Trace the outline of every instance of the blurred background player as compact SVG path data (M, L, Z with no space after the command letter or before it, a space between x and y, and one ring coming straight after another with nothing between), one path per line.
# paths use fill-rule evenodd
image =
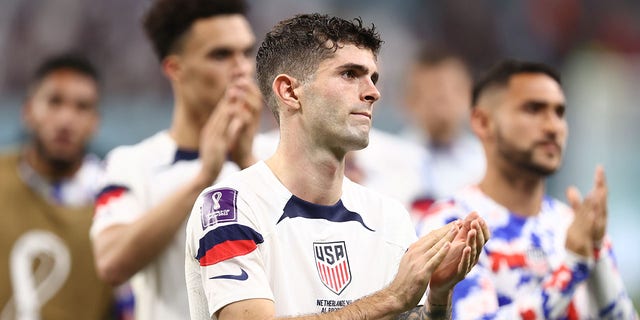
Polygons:
M434 204L423 232L459 217L472 209L484 217L492 233L492 238L485 247L478 264L454 291L453 317L461 319L638 319L632 303L625 289L615 261L611 243L606 235L607 217L607 186L602 166L596 169L593 188L583 200L576 187L567 189L569 206L545 194L545 180L561 166L568 130L565 114L566 102L558 73L546 65L536 63L505 60L493 67L476 85L473 92L472 129L482 142L486 155L487 165L486 174L478 185L468 187L456 193L452 199Z
M41 64L33 76L23 108L23 121L28 133L27 141L20 150L0 155L0 250L0 319L105 319L110 315L111 289L97 278L90 241L88 234L93 214L93 201L101 168L98 158L86 153L87 147L99 124L98 102L99 98L98 74L93 66L82 57L71 55L60 55L48 59Z
M485 161L481 145L468 129L472 78L466 63L462 58L442 47L424 46L417 54L407 71L403 106L410 124L400 135L426 148L425 156L416 175L420 177L421 185L412 205L412 213L417 220L425 214L435 199L451 195L460 188L472 183L478 182L484 172Z
M185 319L189 313L184 275L185 235L186 218L199 192L227 173L249 166L255 162L252 152L253 137L257 129L262 100L254 80L253 52L255 39L245 15L247 7L243 1L173 0L160 0L154 2L144 18L144 26L157 54L164 72L171 84L175 98L171 127L133 146L118 147L108 155L106 174L97 202L96 214L91 231L99 275L111 284L119 284L135 275L131 281L136 301L136 319Z

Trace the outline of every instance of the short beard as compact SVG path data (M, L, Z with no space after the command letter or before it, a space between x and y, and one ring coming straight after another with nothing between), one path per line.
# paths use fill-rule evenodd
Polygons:
M533 159L533 147L525 150L521 150L509 143L499 130L497 132L497 144L498 152L507 162L536 176L547 177L553 174L557 170L556 168L552 169L541 166L536 164Z
M63 175L67 174L73 170L79 162L81 162L83 157L85 153L85 148L81 149L78 153L69 157L61 157L53 155L48 151L45 145L39 137L35 136L33 138L35 150L39 157L46 162L54 174L59 175Z

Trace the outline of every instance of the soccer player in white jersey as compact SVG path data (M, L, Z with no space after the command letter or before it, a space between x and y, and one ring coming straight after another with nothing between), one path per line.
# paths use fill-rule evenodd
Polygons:
M417 240L407 212L399 203L356 184L344 177L345 153L367 146L373 105L380 96L375 84L378 78L376 59L381 41L373 28L363 27L360 20L349 21L324 15L311 14L297 16L280 22L269 32L258 51L257 59L258 83L280 125L280 142L275 155L244 170L205 190L195 204L187 226L185 265L191 315L191 319L270 319L286 317L297 319L437 319L449 317L451 291L476 262L476 257L489 235L485 223L475 213ZM425 306L418 306L423 300L428 286Z
M508 60L500 62L477 83L473 93L472 128L483 144L487 161L487 171L480 183L462 190L448 200L435 204L432 209L433 219L424 224L424 232L459 217L469 210L475 210L486 219L492 233L492 239L485 247L478 264L454 291L453 317L457 319L637 319L637 315L623 285L615 263L611 243L605 233L607 217L607 188L603 169L599 166L595 172L594 187L583 200L576 188L568 188L567 195L570 206L545 195L544 180L560 166L567 135L567 123L565 117L565 98L557 72L542 64Z
M175 98L173 119L169 129L158 133L136 145L116 148L108 155L105 181L98 197L95 219L91 231L98 271L102 278L113 284L118 284L131 278L136 301L136 319L186 319L188 312L187 292L184 277L184 248L186 219L194 202L201 191L227 172L247 167L255 162L251 152L254 134L257 129L262 99L254 79L253 51L255 38L245 17L246 6L243 1L173 0L160 0L153 3L145 18L144 26L160 60L164 72L171 84Z

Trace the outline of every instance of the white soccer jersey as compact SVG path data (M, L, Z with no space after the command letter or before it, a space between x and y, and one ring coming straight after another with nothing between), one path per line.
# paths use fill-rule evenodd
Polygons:
M453 318L461 319L637 319L631 302L625 290L614 260L611 243L606 239L601 249L595 252L595 261L568 252L565 248L566 232L573 219L573 213L568 206L550 197L543 198L540 212L531 218L516 215L487 196L475 185L459 191L451 200L439 202L433 205L428 220L424 221L422 234L453 220L465 216L472 211L476 211L485 219L492 233L491 239L486 244L478 263L464 280L456 285L453 296Z
M413 202L423 194L422 190L424 179L421 175L421 171L428 156L426 150L419 145L397 136L372 127L369 134L369 145L362 150L352 151L355 166L362 171L363 177L359 184L397 200L407 208L411 208ZM279 139L279 130L271 130L257 139L260 143L255 143L258 158L265 159L275 152Z
M41 176L25 161L21 161L18 168L20 177L33 190L39 193L45 199L51 203L64 206L73 207L85 206L93 203L95 195L98 190L97 182L103 171L103 168L99 158L93 154L89 154L84 157L82 165L78 171L72 177L58 181L53 183L47 179Z
M192 319L208 319L224 306L240 300L259 298L274 300L276 316L291 316L332 311L385 287L395 276L401 258L408 246L417 239L407 212L400 203L377 194L345 178L341 200L331 207L307 202L291 194L280 182L264 162L259 163L204 191L196 202L188 222L185 264Z
M161 202L177 188L195 176L200 168L197 152L180 150L167 132L162 131L136 145L119 147L110 152L106 161L106 171L96 203L96 213L91 230L92 238L111 225L131 223L138 219L147 211ZM136 320L154 319L185 319L188 312L187 292L184 277L184 249L185 233L184 228L179 228L168 247L152 262L134 276L131 281L136 301ZM235 164L226 162L220 176L239 170Z

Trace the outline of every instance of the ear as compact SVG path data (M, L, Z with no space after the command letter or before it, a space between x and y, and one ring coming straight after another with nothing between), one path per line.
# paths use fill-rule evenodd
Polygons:
M161 63L163 72L168 79L174 82L178 79L181 70L180 65L180 60L178 56L173 54L167 56L163 59Z
M281 103L286 106L287 110L296 110L300 108L300 103L299 98L295 90L301 86L298 80L286 74L279 74L274 80L272 84L272 89L279 103Z
M472 130L477 137L482 141L489 137L491 133L491 121L489 112L486 108L479 106L475 106L471 111L470 124Z

